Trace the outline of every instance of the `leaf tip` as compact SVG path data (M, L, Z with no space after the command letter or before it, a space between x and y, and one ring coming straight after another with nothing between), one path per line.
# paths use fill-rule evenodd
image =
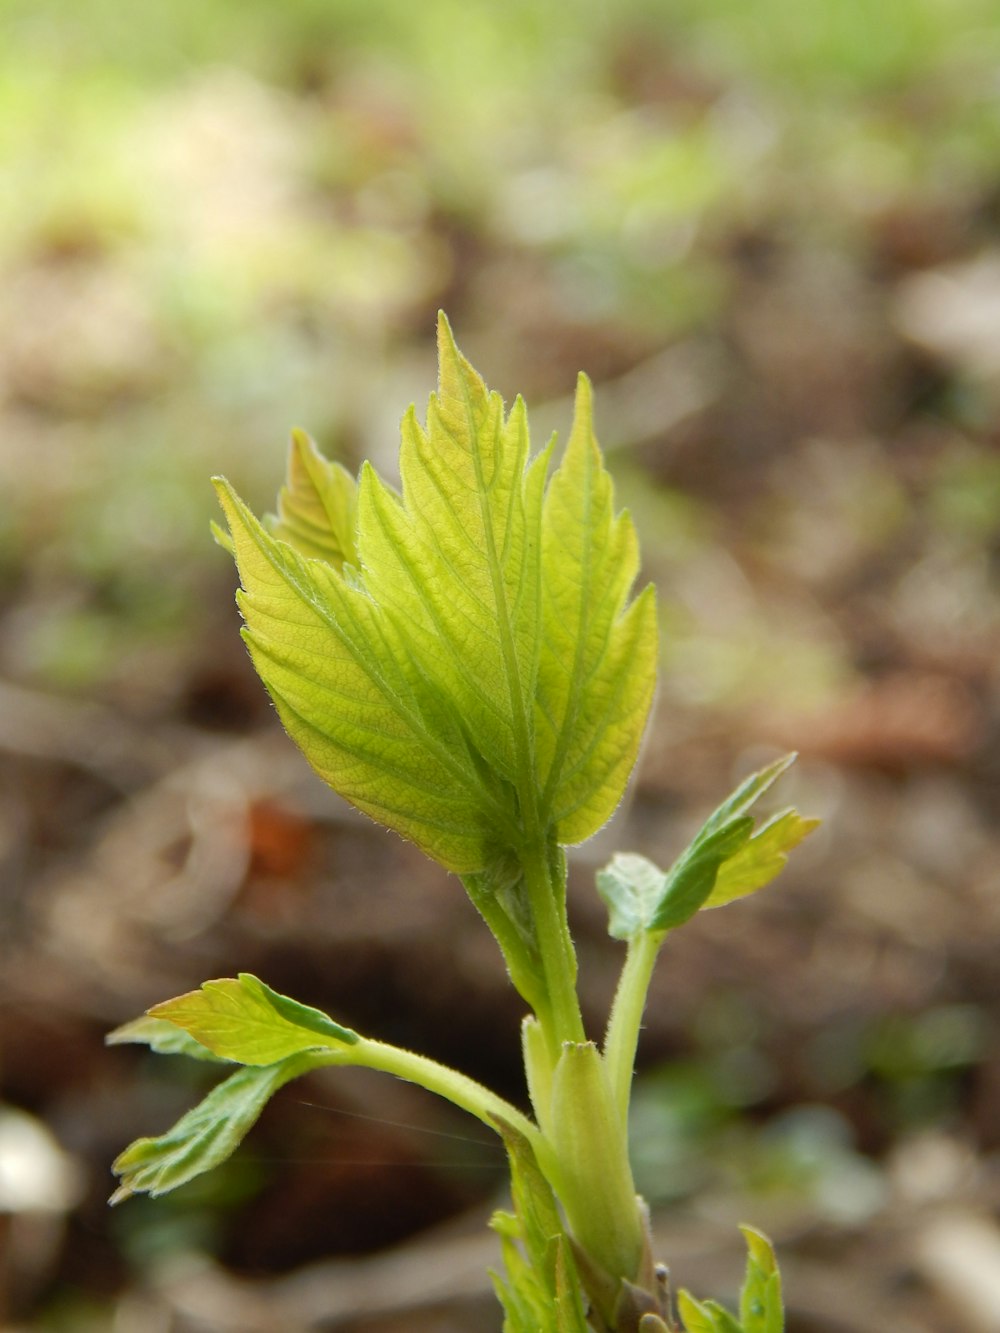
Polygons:
M451 325L444 311L439 309L437 319L437 342L439 365L443 366L449 362L460 360L461 356L454 335Z
M582 459L589 459L587 466L603 472L603 461L593 427L593 390L590 378L583 372L579 372L577 379L574 400L573 416L566 448L567 457L577 457L578 463Z
M774 1253L772 1244L768 1237L756 1227L751 1224L741 1223L737 1225L750 1249L756 1258L773 1261Z
M453 342L454 340L450 322L444 310L439 308L437 315L437 328L439 340L445 338Z
M589 377L582 371L578 373L574 399L574 412L571 430L571 440L578 435L583 435L585 439L593 435L593 389Z
M232 532L237 524L240 505L239 499L228 479L223 476L213 476L211 481L216 493L217 498Z

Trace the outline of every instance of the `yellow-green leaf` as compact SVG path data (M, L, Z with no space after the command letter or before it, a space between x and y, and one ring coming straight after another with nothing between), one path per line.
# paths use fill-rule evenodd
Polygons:
M593 432L590 381L579 376L573 426L563 461L554 474L545 497L542 539L542 638L536 717L538 773L544 784L543 806L558 829L558 840L569 845L586 839L607 821L621 798L636 757L655 687L657 643L654 591L650 585L629 607L628 599L638 568L638 548L633 524L627 513L615 514L613 488Z
M376 819L409 838L451 870L481 870L490 861L489 846L511 816L473 760L470 740L450 701L428 683L395 626L360 585L326 562L304 559L288 545L270 536L225 482L219 482L219 494L228 519L244 590L238 599L246 623L243 633L256 668L270 693L286 729L324 780L346 799Z
M345 563L353 565L357 563L355 538L357 489L355 480L342 466L323 457L310 437L304 431L296 430L292 435L286 482L279 493L276 515L267 517L266 524L272 535L292 546L304 556L326 560L340 570Z
M755 1228L744 1224L740 1228L748 1247L747 1267L740 1300L740 1313L743 1333L783 1333L784 1319L781 1278L772 1244L766 1236Z
M104 1038L107 1045L115 1045L131 1043L147 1045L154 1051L162 1054L182 1054L204 1061L219 1061L223 1059L193 1038L190 1034L169 1021L146 1014L115 1029Z
M356 1044L359 1039L356 1033L336 1023L320 1011L274 991L251 974L241 973L238 977L207 981L199 989L159 1004L148 1010L151 1016L176 1025L215 1055L247 1065L266 1066L296 1054L321 1049L336 1049Z
M795 809L787 809L773 817L753 834L732 857L723 863L716 878L713 890L703 905L705 909L721 906L740 897L750 894L765 886L779 874L787 862L789 852L822 822L817 818L801 816Z
M411 409L403 421L399 495L365 465L358 488L356 517L343 476L297 436L288 481L270 532L258 522L224 481L218 483L241 576L245 640L284 724L321 776L350 802L413 841L448 868L465 875L493 869L528 844L579 841L597 830L617 805L635 759L655 682L656 626L651 590L628 603L638 561L634 532L627 515L614 515L612 487L591 429L589 386L581 379L574 425L565 458L546 488L550 448L531 460L525 406L518 399L509 414L458 350L443 315L439 322L440 377L423 427Z
M682 1319L685 1333L718 1333L718 1326L709 1309L703 1304L690 1295L685 1289L681 1289L678 1293L677 1299L678 1311Z
M445 321L439 325L440 381L428 407L426 431L410 409L403 422L400 458L402 497L395 495L369 465L363 469L359 497L359 548L367 592L403 638L406 648L466 721L480 754L492 770L515 785L524 785L531 768L531 722L538 654L540 528L546 454L530 466L526 412L520 399L506 417L500 395L492 393L458 350Z

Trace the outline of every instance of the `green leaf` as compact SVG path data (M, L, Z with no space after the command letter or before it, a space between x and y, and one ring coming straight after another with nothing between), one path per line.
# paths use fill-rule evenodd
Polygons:
M219 482L220 498L228 517L244 590L238 599L246 622L243 633L255 666L270 693L284 725L321 777L346 800L413 841L450 870L479 870L490 863L493 839L512 821L511 811L477 768L463 721L422 675L399 632L360 585L326 562L304 559L289 546L271 537L225 483Z
M401 498L368 465L363 469L359 497L359 540L368 594L399 629L408 647L440 691L466 720L478 750L490 768L518 787L531 777L530 730L539 645L539 575L541 515L548 450L530 465L527 418L520 398L506 418L500 396L491 392L456 347L446 322L439 325L439 388L430 400L425 431L411 408L403 420L400 456Z
M497 1212L490 1223L501 1239L508 1280L493 1273L494 1286L506 1312L505 1333L589 1333L580 1295L580 1285L569 1240L564 1231L553 1191L538 1165L529 1141L508 1123L497 1118L496 1125L503 1138L510 1162L514 1213Z
M753 820L748 816L738 816L709 831L704 829L689 848L678 859L664 877L664 886L650 923L650 930L661 931L677 927L689 919L705 904L713 889L720 869L727 860L740 852L752 834Z
M794 763L797 757L796 753L791 752L774 761L768 766L749 775L712 814L703 826L702 833L710 833L731 820L745 814L759 799Z
M748 1253L747 1269L741 1294L740 1308L743 1333L783 1333L784 1318L780 1275L772 1244L767 1237L753 1227L741 1225L740 1229L747 1243Z
M710 1299L704 1303L704 1307L714 1319L717 1333L746 1333L734 1316L717 1302Z
M106 1045L133 1043L147 1045L155 1052L165 1054L182 1054L204 1061L227 1062L196 1040L188 1033L165 1019L153 1017L147 1014L120 1026L105 1036Z
M732 1314L714 1300L698 1301L683 1289L678 1294L678 1308L683 1320L686 1333L746 1333Z
M660 871L655 865L637 854L617 853L607 868L597 874L597 888L609 908L609 931L614 938L628 940L643 931L664 932L685 922L701 908L712 891L720 868L726 858L736 854L748 840L754 827L752 819L743 817L697 838L667 872Z
M714 908L754 892L772 881L786 865L789 852L820 824L820 819L801 816L796 810L788 809L776 815L759 829L737 852L721 866L713 890L704 904L704 908Z
M589 388L581 380L575 421L565 458L545 489L551 446L531 461L525 408L518 398L509 414L458 350L443 315L439 323L440 377L423 427L411 409L403 421L398 495L365 465L357 492L356 559L316 558L323 534L346 530L327 502L328 475L300 442L277 524L269 534L223 482L218 483L240 571L246 642L287 729L325 780L358 807L412 840L448 868L466 875L487 870L527 843L578 841L596 830L618 803L638 749L655 680L656 624L651 590L627 605L637 561L634 532L627 515L614 516L611 485L591 430Z
M176 1025L217 1056L251 1066L268 1066L297 1053L355 1045L359 1039L356 1033L337 1024L320 1011L279 994L250 974L241 972L238 977L207 981L197 990L159 1004L149 1010L150 1015Z
M116 1205L136 1193L144 1192L156 1196L166 1193L210 1170L228 1158L258 1118L269 1098L284 1084L312 1067L308 1057L301 1055L264 1068L241 1068L212 1090L198 1105L188 1112L167 1132L159 1137L138 1139L119 1155L111 1167L121 1182L110 1201Z
M664 873L653 863L637 853L616 853L609 864L596 875L597 890L609 909L609 932L613 938L626 941L651 928L656 909L663 891Z
M346 564L357 565L357 554L355 540L357 497L357 487L354 479L341 465L325 459L309 436L297 429L292 435L286 482L279 494L276 515L265 518L266 529L275 537L291 545L302 555L327 561L340 570Z
M677 1295L678 1311L683 1321L685 1333L722 1333L713 1313L707 1304L698 1301L682 1288Z
M554 1193L539 1166L528 1139L508 1123L498 1119L496 1123L507 1151L511 1172L513 1196L520 1233L528 1247L529 1252L536 1257L547 1255L551 1241L564 1233Z
M463 874L462 882L471 900L495 936L504 956L512 982L521 995L535 1008L544 1003L545 995L544 971L537 940L534 936L530 905L522 867L515 857L498 854L493 865L488 870Z
M820 823L789 809L775 816L754 833L754 820L749 810L796 758L790 754L747 778L711 815L689 846L665 873L636 853L618 853L597 876L597 887L609 910L609 931L614 938L629 940L644 932L663 932L681 925L702 908L716 907L762 888L780 872L787 860L787 853Z
M629 593L638 569L638 544L629 514L615 515L613 488L592 429L592 390L586 376L579 376L574 421L566 452L545 496L542 539L542 635L536 718L539 777L544 784L542 803L558 830L558 840L567 845L587 839L607 821L621 798L636 757L655 686L657 651L655 592L650 585L628 606Z

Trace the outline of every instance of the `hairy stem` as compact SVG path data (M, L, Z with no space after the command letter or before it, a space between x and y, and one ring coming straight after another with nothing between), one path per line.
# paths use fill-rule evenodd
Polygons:
M638 1039L649 986L657 955L666 933L653 933L643 931L630 941L612 1008L605 1039L604 1056L613 1094L624 1124L627 1119Z
M525 850L522 860L526 885L544 971L548 1012L538 1012L553 1065L557 1060L564 1042L582 1042L586 1040L576 987L576 956L567 921L565 872L553 860L544 846L533 845Z
M488 1088L465 1075L427 1057L373 1039L361 1038L357 1043L337 1053L336 1058L323 1062L339 1066L350 1065L380 1070L416 1084L444 1098L474 1116L496 1132L498 1120L513 1125L536 1149L541 1145L541 1135L536 1125L513 1105Z

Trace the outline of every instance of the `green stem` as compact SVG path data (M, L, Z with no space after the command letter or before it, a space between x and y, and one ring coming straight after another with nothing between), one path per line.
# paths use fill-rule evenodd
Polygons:
M652 973L659 950L667 932L643 932L631 939L613 1003L605 1040L604 1056L614 1098L625 1124L627 1119L638 1039Z
M541 1144L541 1135L536 1125L513 1105L480 1083L430 1058L375 1040L362 1037L358 1042L337 1052L336 1057L323 1063L366 1067L388 1073L423 1087L471 1114L496 1132L498 1119L512 1125L537 1149Z
M558 1059L564 1042L584 1042L586 1038L576 988L576 957L567 921L565 872L560 873L545 847L536 844L526 849L522 858L525 880L543 968L549 1012L538 1012L538 1018L542 1025L553 1066Z
M462 876L462 882L473 904L484 920L499 945L512 982L518 992L536 1014L547 1007L544 976L539 960L528 946L499 899L498 891L485 874L473 873Z

